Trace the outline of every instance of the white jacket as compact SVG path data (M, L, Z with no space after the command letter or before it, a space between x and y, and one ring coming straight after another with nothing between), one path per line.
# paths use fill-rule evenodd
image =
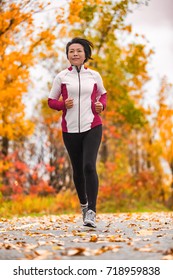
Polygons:
M95 108L95 102L99 101L103 104L103 108L107 107L106 106L106 91L103 85L102 78L98 72L85 67L83 64L79 72L75 66L71 66L67 69L60 72L55 78L49 95L48 102L49 107L56 110L63 110L62 121L62 128L63 132L78 133L86 131L102 123L100 115L96 113ZM67 110L65 106L65 101L68 97L73 99L73 107Z

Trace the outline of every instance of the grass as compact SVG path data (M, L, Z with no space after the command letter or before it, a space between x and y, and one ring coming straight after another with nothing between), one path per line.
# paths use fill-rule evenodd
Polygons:
M124 212L154 212L165 211L169 211L169 209L163 205L155 202L146 204L146 202L136 202L135 204L131 205L127 203L121 203L117 205L113 204L113 202L111 201L109 201L103 205L101 204L100 208L99 206L101 212L109 213Z
M19 196L16 200L12 201L3 201L1 198L0 211L0 216L4 218L10 218L15 215L15 216L36 215L46 215L55 214L55 215L76 213L80 213L80 206L75 192L68 190L60 193L55 196L40 197L36 196ZM121 200L117 201L113 198L104 200L98 199L97 209L99 213L106 213L129 212L149 212L170 211L163 204L152 201L148 202L144 201L134 201L136 200L131 201L126 198L126 200Z

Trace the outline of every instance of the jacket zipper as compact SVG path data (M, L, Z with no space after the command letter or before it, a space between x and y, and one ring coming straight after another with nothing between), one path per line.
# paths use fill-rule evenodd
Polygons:
M81 86L80 73L80 69L77 68L78 75L79 85L79 92L78 107L78 128L80 134L80 102L81 90Z

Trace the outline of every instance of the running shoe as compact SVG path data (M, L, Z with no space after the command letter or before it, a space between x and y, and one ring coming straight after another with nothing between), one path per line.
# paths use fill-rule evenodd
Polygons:
M87 211L85 216L84 223L83 225L85 226L94 227L95 229L96 225L95 223L96 217L96 213L92 210L91 209Z

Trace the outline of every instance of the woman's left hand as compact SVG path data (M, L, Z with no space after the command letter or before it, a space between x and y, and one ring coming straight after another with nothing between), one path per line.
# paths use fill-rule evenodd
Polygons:
M103 104L101 102L97 101L95 104L95 109L97 114L98 112L98 114L102 112L103 110Z

